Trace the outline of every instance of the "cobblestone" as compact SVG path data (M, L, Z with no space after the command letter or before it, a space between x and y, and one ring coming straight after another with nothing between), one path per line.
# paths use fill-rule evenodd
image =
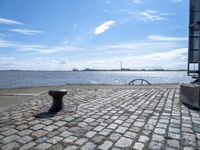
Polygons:
M128 138L122 137L117 141L116 146L118 147L125 148L130 147L133 141L134 140L132 140Z
M46 143L41 143L43 144L40 144L35 148L39 150L44 150L48 149L53 145Z
M113 142L109 141L105 141L103 144L98 147L98 149L103 150L108 150L113 144Z
M51 105L52 101L47 93L36 96L29 101L21 105L16 106L1 113L0 118L0 149L18 149L22 150L31 149L69 150L78 149L86 150L101 149L123 150L124 149L156 149L177 150L181 149L185 150L196 149L200 149L200 113L189 109L179 102L179 87L166 87L159 86L135 87L126 86L122 88L97 88L95 89L81 88L68 89L68 94L63 98L64 102L67 107L74 104L69 100L73 98L78 105L77 113L60 112L54 117L50 118L40 119L33 118L35 114Z

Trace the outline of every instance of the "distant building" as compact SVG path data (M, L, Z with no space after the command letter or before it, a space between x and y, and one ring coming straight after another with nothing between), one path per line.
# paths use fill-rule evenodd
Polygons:
M73 68L72 71L78 71L78 69L77 68Z

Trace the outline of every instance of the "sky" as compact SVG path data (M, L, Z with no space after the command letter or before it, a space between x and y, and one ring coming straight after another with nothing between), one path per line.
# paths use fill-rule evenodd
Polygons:
M155 69L187 69L188 36L189 8L189 0L0 0L0 70L20 69L21 70L70 70L73 68L82 69L86 68L105 69L119 69L121 60L123 64L123 68L138 69Z

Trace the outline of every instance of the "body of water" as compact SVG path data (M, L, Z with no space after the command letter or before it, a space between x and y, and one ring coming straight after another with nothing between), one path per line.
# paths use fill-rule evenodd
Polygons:
M139 78L145 79L151 83L187 83L192 81L192 79L191 78L187 76L187 72L185 71L77 71L73 72L67 71L0 71L0 88L8 88L25 87L44 86L53 85L76 84L127 84L134 79Z

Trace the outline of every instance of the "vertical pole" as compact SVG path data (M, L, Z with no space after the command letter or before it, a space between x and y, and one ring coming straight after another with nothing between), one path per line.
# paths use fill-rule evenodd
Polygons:
M122 70L122 60L121 62L121 66L120 70Z
M198 53L198 62L199 60L198 65L198 85L200 82L200 19L197 23L198 27L199 35L198 39L199 37L198 48L199 48Z

